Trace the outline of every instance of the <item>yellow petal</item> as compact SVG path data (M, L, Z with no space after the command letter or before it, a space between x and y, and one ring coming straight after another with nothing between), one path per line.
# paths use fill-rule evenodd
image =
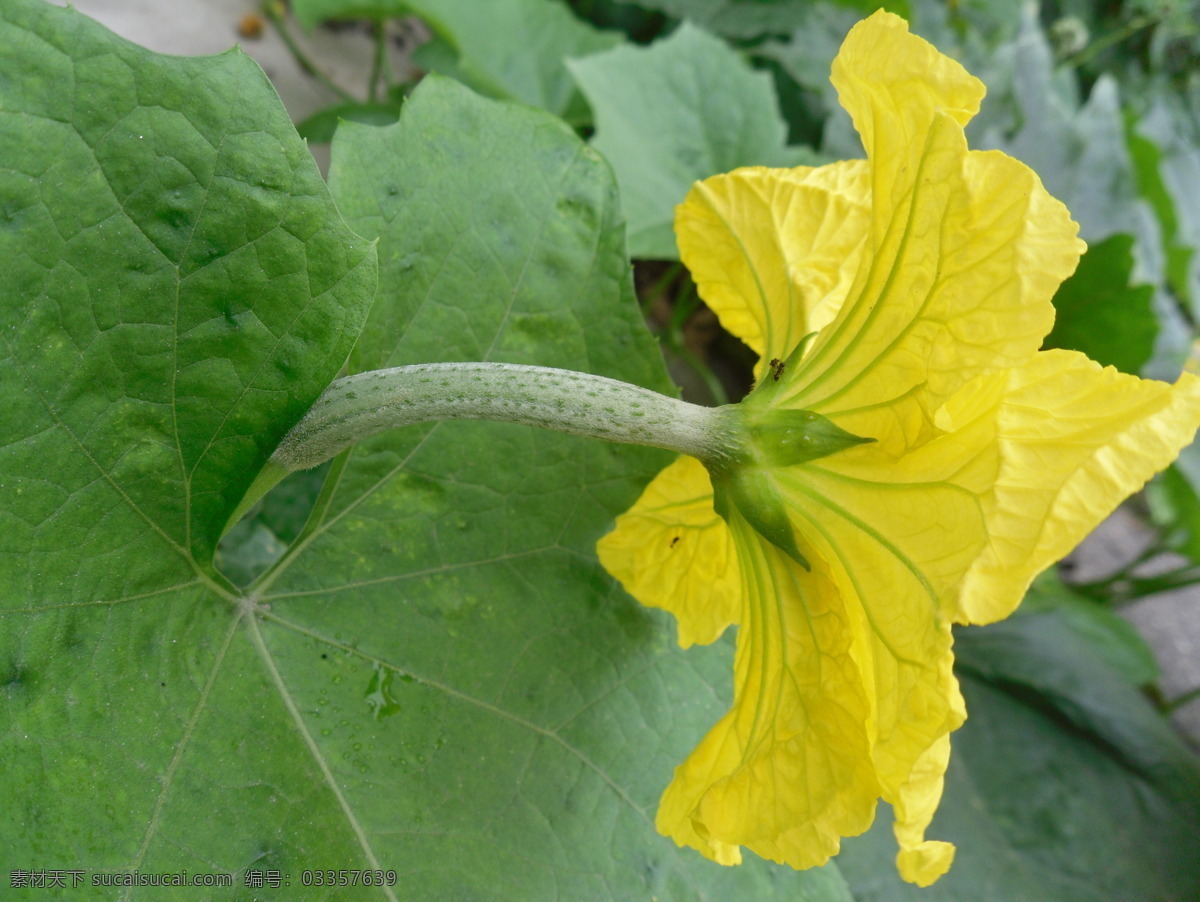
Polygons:
M764 540L735 513L730 522L742 567L746 609L738 633L734 705L677 770L661 801L657 823L660 831L724 864L739 861L738 846L746 846L761 856L802 868L820 865L838 851L841 836L860 833L871 823L879 790L871 760L867 726L869 712L855 655L856 632L823 560L813 552L811 572Z
M713 510L711 481L700 462L683 456L655 477L631 510L617 518L615 529L600 540L596 548L603 567L620 581L627 592L643 604L672 611L678 620L678 640L681 647L711 643L738 618L742 592L738 562L727 525Z
M1200 378L1185 376L1174 386L1124 376L1069 352L1036 351L1054 318L1049 299L1083 252L1075 224L1028 168L998 153L969 153L962 128L978 108L983 86L885 12L854 28L835 64L835 83L862 136L870 162L781 172L743 170L697 185L677 214L681 249L703 295L729 328L765 357L785 357L815 327L820 333L779 379L764 383L743 409L765 423L773 408L816 411L850 434L876 440L784 466L767 454L754 461L782 497L798 553L790 556L754 531L746 497L730 495L727 529L713 515L711 486L699 466L676 464L604 541L601 559L640 600L678 612L681 644L711 639L739 620L734 705L677 770L659 808L659 830L725 864L740 862L740 846L801 869L822 863L870 823L879 796L894 806L899 869L905 880L928 886L949 868L955 849L924 837L941 797L952 732L966 717L954 674L950 622L987 622L1012 611L1035 574L1063 554L1191 440L1200 421ZM684 564L666 552L689 535L698 551Z
M961 127L976 107L983 88L976 80L921 39L908 34L902 20L878 13L854 29L843 48L834 75L844 101L861 129L870 160L872 207L871 237L853 287L834 320L817 337L806 359L787 376L790 387L780 402L824 413L850 432L871 436L897 455L931 435L934 411L970 378L989 369L1017 364L1035 352L1054 321L1050 300L1059 283L1072 272L1084 247L1065 208L1047 193L1032 170L1000 153L968 152Z
M924 831L928 826L940 802L950 751L949 734L946 734L927 750L915 767L911 779L906 783L894 804L895 819L893 829L900 848L897 858L897 867L903 879L923 887L930 885L947 872L953 862L955 847L948 842L924 840Z
M1175 385L1124 375L1072 351L1048 351L1037 354L1027 365L978 379L948 404L939 420L950 430L978 420L989 404L995 412L1000 467L994 483L981 493L988 522L989 544L965 577L957 620L985 624L1007 616L1018 605L1033 577L1072 549L1119 504L1177 456L1180 450L1192 441L1200 422L1200 378L1184 373Z
M944 773L945 759L934 752L965 719L965 710L952 667L950 620L942 611L956 593L962 574L986 543L980 499L952 481L942 481L941 460L925 472L913 465L903 472L887 466L881 450L864 447L780 474L780 483L789 489L798 530L812 541L826 560L859 636L856 653L870 705L871 754L882 796L896 809L898 827L903 824L902 849L941 849L925 843L923 834L936 809L941 783L930 770L940 761ZM890 481L873 481L870 474L880 474Z
M760 354L758 376L773 356L784 360L806 335L823 327L834 316L852 282L866 234L869 209L865 163L850 162L821 167L786 170L744 168L697 183L676 211L676 231L682 259L694 277L700 295L728 330Z
M904 248L894 259L883 290L873 299L870 285L862 297L846 304L846 324L831 324L827 341L819 338L804 366L807 373L827 364L832 370L815 376L790 401L832 415L844 428L855 432L886 409L890 423L876 439L903 438L888 445L898 453L928 434L934 412L960 387L980 372L1020 364L1035 352L1053 321L1052 295L1073 270L1084 245L1075 238L1077 227L1063 206L1046 192L1034 172L1002 154L970 153L960 165L964 175L953 195L926 207L914 201L919 218L938 221L937 232L918 249ZM951 182L960 179L956 172L943 172L940 177ZM887 315L874 313L875 305L886 305Z
M832 64L831 81L838 91L840 103L849 113L873 167L875 200L890 206L900 205L905 183L911 182L930 123L942 114L963 128L977 112L985 91L984 85L954 60L940 53L933 45L908 32L908 23L898 16L880 11L852 27ZM876 239L885 224L876 219ZM898 193L880 192L880 187L893 189Z
M964 573L987 542L980 500L959 485L935 481L874 481L864 474L882 471L863 463L851 468L831 458L814 465L783 470L776 477L787 495L797 531L814 543L829 562L840 592L862 613L857 625L870 644L863 651L872 665L867 674L871 692L879 697L875 738L886 750L891 742L924 730L924 739L902 756L909 760L888 777L895 785L906 778L915 758L941 733L958 694L945 660L950 648L949 618L942 610L943 599L952 598Z

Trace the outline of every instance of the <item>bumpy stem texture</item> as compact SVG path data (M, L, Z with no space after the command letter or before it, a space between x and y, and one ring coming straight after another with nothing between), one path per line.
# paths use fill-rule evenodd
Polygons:
M736 454L737 439L725 408L707 408L673 399L652 391L604 377L545 367L494 363L440 363L384 369L346 377L333 382L274 452L272 462L289 470L312 468L358 441L391 428L424 421L454 419L485 419L518 423L617 442L657 446L717 463Z

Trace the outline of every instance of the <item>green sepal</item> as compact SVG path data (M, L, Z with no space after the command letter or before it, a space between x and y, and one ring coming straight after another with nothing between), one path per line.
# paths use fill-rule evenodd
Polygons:
M828 456L874 439L857 436L841 428L828 418L813 411L771 407L772 389L763 387L775 381L767 374L761 387L740 403L727 408L726 423L736 452L725 458L705 462L714 487L714 505L717 513L729 523L732 516L740 516L763 537L807 570L812 568L798 547L785 499L773 475L777 470ZM784 362L771 361L772 372L785 372L788 362L798 362L811 335L807 336Z
M747 425L749 439L756 450L760 462L767 466L792 466L828 456L874 439L857 436L843 429L822 415L806 410L772 409L759 417L751 416Z
M792 526L778 489L769 475L762 468L741 466L710 473L713 485L715 510L727 523L735 515L743 518L764 538L798 563L806 570L811 570L810 564L798 548Z
M737 406L741 412L744 439L752 449L756 463L766 466L791 466L828 456L874 439L849 433L824 416L813 411L777 406L775 396L780 388L789 384L788 373L798 367L817 333L812 331L801 339L784 360L772 359L766 372L750 395Z

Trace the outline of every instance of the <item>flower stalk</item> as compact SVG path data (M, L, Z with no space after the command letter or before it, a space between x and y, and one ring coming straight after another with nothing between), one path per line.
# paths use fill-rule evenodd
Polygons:
M481 419L517 423L617 442L659 447L698 458L707 465L719 465L741 456L740 431L727 408L708 408L671 398L653 391L604 377L545 367L500 363L435 363L383 369L344 377L331 384L308 412L285 437L271 457L271 463L287 471L313 468L355 443L384 430L420 422L454 419Z

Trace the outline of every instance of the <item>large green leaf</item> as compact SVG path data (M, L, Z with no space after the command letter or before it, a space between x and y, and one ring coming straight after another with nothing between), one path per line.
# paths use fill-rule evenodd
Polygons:
M1062 581L1054 570L1049 570L1037 579L1022 603L1021 613L1053 611L1064 627L1070 630L1074 638L1090 646L1090 654L1105 662L1110 670L1120 674L1132 686L1141 688L1150 687L1158 681L1160 673L1154 651L1131 623L1108 605L1082 594Z
M1096 656L1093 642L1057 611L1017 617L1002 624L957 632L958 670L970 717L954 737L955 744L942 803L930 835L957 843L957 855L950 873L925 891L901 883L888 867L895 847L884 815L866 836L848 841L838 861L859 902L972 902L981 898L994 902L1124 902L1131 899L1162 902L1196 898L1200 892L1200 861L1195 854L1195 836L1200 824L1200 764L1164 720L1117 671Z
M31 0L11 0L0 18L0 253L6 264L0 303L0 417L5 440L0 455L0 661L5 863L149 868L166 860L238 870L256 861L300 861L325 843L321 813L295 790L320 772L295 739L277 747L262 736L297 735L281 705L262 707L260 693L275 690L247 635L243 607L210 562L222 526L278 440L342 366L367 314L375 285L375 250L343 224L309 154L259 67L237 50L211 59L165 58L126 43L74 12ZM355 845L340 823L327 848L351 856ZM227 827L194 832L196 819Z
M259 464L343 362L358 332L373 283L373 252L340 223L317 172L259 67L236 51L208 60L167 60L113 38L82 17L24 2L5 6L0 142L5 306L2 311L6 359L6 452L15 469L64 467L57 478L5 492L27 512L6 531L15 548L32 541L49 573L57 567L55 555L78 556L71 539L90 505L117 503L137 512L132 532L105 532L113 557L94 577L104 584L128 584L111 564L166 543L180 560L210 556L222 524ZM227 98L241 90L249 99L236 107ZM47 589L31 585L21 592L28 599ZM77 466L57 460L68 449Z
M432 28L433 40L417 48L412 60L424 69L453 77L491 97L515 100L550 111L580 125L589 120L589 113L563 63L568 57L581 56L612 48L624 40L619 32L600 31L578 18L559 0L338 0L299 0L293 5L298 19L309 26L324 19L362 15L382 17L410 14L418 15Z
M8 867L233 875L232 887L204 889L204 898L258 897L249 879L278 871L289 898L849 899L836 867L801 875L761 863L725 870L655 833L653 809L672 767L728 704L730 649L682 655L664 618L636 607L595 564L592 542L661 461L657 456L488 424L447 424L382 436L333 465L309 525L257 586L239 590L210 564L218 534L277 440L343 365L375 295L374 250L344 224L261 71L238 52L198 61L157 56L124 43L77 14L31 0L10 0L0 17L0 247L10 267L0 292L4 447L0 451L0 761L0 857ZM358 365L451 357L528 360L583 368L666 387L633 302L613 179L606 165L557 120L431 80L392 129L349 125L336 150L338 189L360 229L380 236L385 288L354 359ZM383 868L399 872L395 887L333 890L304 883L310 868ZM197 898L196 889L126 888L128 898ZM282 536L295 515L276 510L268 521ZM252 573L263 561L247 554L238 573Z
M549 111L578 125L590 120L590 114L566 68L566 58L587 55L612 48L624 41L621 33L598 30L576 18L560 0L490 0L486 4L473 0L413 0L408 6L428 22L438 37L432 42L419 47L413 60L426 69L454 77L492 97L517 100Z
M568 63L595 113L597 130L592 144L610 160L617 174L629 230L630 253L636 257L671 259L678 257L672 226L675 206L681 202L694 181L744 165L794 166L804 158L799 150L786 148L786 131L769 75L754 71L728 45L686 22L669 37L645 49L627 46Z

